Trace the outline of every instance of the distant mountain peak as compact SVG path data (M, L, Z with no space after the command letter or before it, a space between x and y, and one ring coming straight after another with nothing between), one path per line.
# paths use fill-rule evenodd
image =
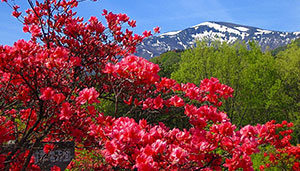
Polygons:
M195 45L196 40L201 40L206 39L213 40L226 41L229 43L234 43L235 41L242 40L247 42L251 40L256 40L264 51L267 47L274 49L278 47L283 46L289 43L293 40L300 37L300 32L284 32L267 30L255 27L225 22L207 21L188 28L181 30L169 32L164 33L157 36L150 37L146 39L137 47L137 51L136 55L144 57L148 59L161 54L167 51L174 50L183 50Z

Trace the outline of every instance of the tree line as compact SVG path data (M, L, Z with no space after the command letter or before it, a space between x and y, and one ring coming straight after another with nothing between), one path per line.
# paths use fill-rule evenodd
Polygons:
M216 42L198 41L194 47L183 51L170 51L150 60L160 65L161 71L158 73L163 77L169 77L183 83L191 82L199 85L201 80L205 78L216 77L223 83L232 87L235 91L233 97L225 101L222 110L226 111L232 122L239 126L250 124L264 123L270 120L282 121L285 120L295 123L295 128L299 127L300 123L299 116L300 96L299 92L300 86L300 50L298 40L284 47L270 51L263 52L257 43L251 41L247 44L244 42L237 42L231 45L225 42L214 41ZM294 129L294 136L298 144L299 142L300 130Z

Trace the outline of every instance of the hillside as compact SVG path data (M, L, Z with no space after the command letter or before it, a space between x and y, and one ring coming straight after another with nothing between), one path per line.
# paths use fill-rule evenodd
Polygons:
M161 54L168 51L173 50L179 50L186 49L190 47L195 45L196 40L213 40L226 41L229 43L233 43L237 41L247 41L253 40L257 41L261 48L265 50L269 47L270 50L286 45L295 39L300 37L300 32L286 32L266 30L254 27L249 26L245 26L231 23L221 22L205 22L182 30L171 32L164 33L160 35L151 37L146 39L137 47L137 51L136 55L141 56L148 59Z

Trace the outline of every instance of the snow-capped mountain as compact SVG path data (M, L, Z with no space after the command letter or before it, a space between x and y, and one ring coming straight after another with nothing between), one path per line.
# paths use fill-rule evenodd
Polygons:
M146 39L137 47L137 51L136 55L141 56L148 59L161 54L167 51L178 49L176 50L180 50L185 49L195 45L196 40L215 40L226 41L229 43L233 43L238 40L248 41L253 40L257 41L264 51L268 46L271 50L278 47L283 46L289 43L293 40L300 37L300 32L286 32L266 30L254 27L249 26L245 26L231 23L221 22L205 22L183 30L173 32L169 32L156 36L150 37Z

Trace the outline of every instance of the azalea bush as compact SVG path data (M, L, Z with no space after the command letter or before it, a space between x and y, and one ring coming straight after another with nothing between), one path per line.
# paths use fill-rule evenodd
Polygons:
M217 78L203 79L199 85L189 83L183 84L171 79L158 76L159 67L143 58L132 55L135 51L137 45L145 38L153 34L149 31L145 31L142 37L123 27L135 27L135 21L130 19L126 14L116 14L104 10L102 14L106 20L105 24L101 23L96 17L91 17L86 23L83 18L77 17L73 9L79 4L77 0L62 0L28 1L31 7L24 14L19 11L19 7L10 2L3 1L13 7L13 15L23 22L23 31L32 34L29 41L19 40L12 46L0 46L0 167L6 170L41 170L38 166L34 164L33 150L44 142L57 142L74 141L76 148L76 156L74 161L69 165L69 169L122 170L218 170L224 169L235 170L241 168L245 170L253 170L251 155L259 152L259 148L266 145L274 147L277 158L271 158L271 153L266 155L267 162L276 165L276 161L280 161L282 156L286 158L286 166L291 170L299 170L299 146L290 145L292 123L285 122L279 123L273 121L253 126L249 125L239 128L232 124L226 113L219 110L223 101L231 97L233 93L233 89L219 82ZM155 120L171 110L181 112L180 118L185 124L180 128L170 128L163 123ZM46 154L56 146L52 144L43 146ZM105 104L109 101L114 110L107 110ZM154 32L159 32L159 28L155 28ZM53 170L59 169L55 166ZM103 113L108 111L112 113Z

